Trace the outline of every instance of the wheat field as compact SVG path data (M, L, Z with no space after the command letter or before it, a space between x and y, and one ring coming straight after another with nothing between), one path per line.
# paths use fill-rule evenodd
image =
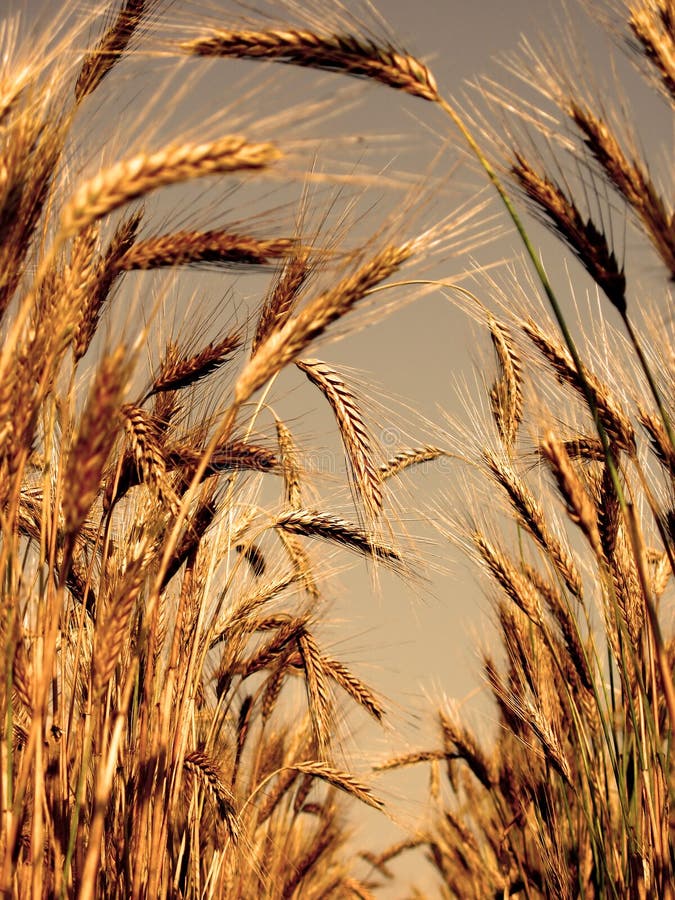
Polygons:
M674 895L672 734L675 712L672 577L675 542L675 356L671 307L675 262L672 162L651 158L624 105L581 78L575 54L527 45L508 64L509 81L480 80L471 100L459 102L434 74L434 65L406 49L369 5L272 1L260 7L124 0L64 7L30 34L18 14L3 18L0 78L0 526L2 678L0 697L1 892L8 897L230 898L417 897L668 898ZM393 729L385 685L370 684L325 639L333 589L348 559L371 574L357 601L370 602L380 579L416 580L425 554L407 524L423 520L432 532L434 560L459 547L480 574L492 615L493 640L479 649L497 728L478 734L453 702L426 703L439 735L355 771L345 746L353 720ZM390 447L381 439L385 425L353 371L324 359L326 344L358 328L376 334L392 307L420 301L432 291L455 303L492 349L464 396L465 418L441 416L407 444ZM675 101L675 6L671 0L632 0L593 7L666 116ZM423 123L435 166L417 173L368 161L360 139L334 133L332 104L358 102L363 91L396 98ZM427 766L428 791L413 799L424 815L406 822L389 807L388 772ZM303 422L318 406L331 425L340 457L329 478L318 477ZM365 808L395 820L402 834L393 845L352 833ZM240 63L222 104L195 114L201 75L226 79ZM519 255L498 266L480 264L479 253L496 233L510 235ZM284 79L300 68L318 92L280 108ZM414 487L421 467L453 473L431 504ZM543 223L565 263L565 279L552 278L538 242ZM465 177L485 190L454 206L444 192ZM420 878L414 888L398 875L407 858ZM157 85L154 103L138 108L145 85ZM322 98L325 78L346 88ZM373 202L387 187L397 200ZM448 597L447 632L456 627Z

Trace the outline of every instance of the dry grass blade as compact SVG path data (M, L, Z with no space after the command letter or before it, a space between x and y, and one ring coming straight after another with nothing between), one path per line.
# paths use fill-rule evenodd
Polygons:
M292 767L295 771L313 776L351 795L373 808L381 809L383 805L381 801L373 795L370 789L348 773L340 771L325 763L318 762L295 763Z
M393 548L377 542L364 530L346 521L331 515L304 509L282 514L275 522L275 526L293 534L321 538L344 545L368 556L378 558L395 565L403 563L401 555Z
M407 53L397 51L394 47L383 45L348 34L320 34L307 30L272 30L262 31L217 29L201 37L180 43L180 49L191 55L273 60L299 66L343 72L350 75L373 79L392 87L433 102L440 98L433 75L423 63Z
M295 363L321 391L325 396L334 412L360 497L368 514L375 519L382 511L382 491L380 473L374 462L370 435L358 405L358 401L339 374L328 365L318 360L306 360Z
M244 137L234 135L207 143L172 146L151 154L141 154L104 170L81 186L61 211L61 229L63 237L72 235L123 205L160 187L214 174L267 167L280 158L281 152L271 143L250 143Z
M269 265L279 258L289 255L293 251L294 241L288 238L262 239L218 229L209 231L181 231L150 237L133 244L117 262L118 271L145 270L166 267L202 264L225 266Z
M543 219L563 240L576 256L613 305L622 313L626 313L626 281L623 269L619 267L615 254L609 247L605 234L599 230L590 218L585 219L575 205L551 179L536 172L522 155L517 152L516 161L511 170L523 190Z

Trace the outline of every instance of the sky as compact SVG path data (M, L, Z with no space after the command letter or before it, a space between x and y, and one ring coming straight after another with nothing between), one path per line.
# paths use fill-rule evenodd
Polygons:
M339 574L326 640L332 650L388 699L393 709L388 732L381 736L358 720L346 752L356 761L434 744L432 711L444 694L465 709L478 733L491 734L495 718L482 686L479 651L490 635L490 608L481 585L460 550L429 528L415 510L421 504L442 518L462 470L445 460L410 474L400 501L400 516L405 529L423 539L418 559L427 563L426 578L410 587L383 573L378 586L363 567ZM489 342L466 311L449 302L443 291L433 291L393 310L385 321L318 349L316 354L351 374L371 414L372 429L384 448L396 450L419 434L421 442L434 440L450 418L470 427L471 407L484 392L476 372L492 364ZM467 163L449 123L430 104L373 86L321 75L317 95L333 100L331 118L320 112L320 150L334 160L347 159L347 171L378 172L402 182L414 175L425 209L411 215L427 226L464 203L477 204L489 199L483 176ZM535 44L541 34L558 43L565 4L549 0L382 0L376 5L400 44L429 63L445 94L460 97L478 75L505 78L497 59L514 52L524 35ZM320 399L296 380L281 383L279 403L310 446L314 440L329 459L339 451L331 419ZM183 115L197 129L219 105L246 119L241 105L233 100L234 76L220 77L181 99L178 82L169 87L163 134ZM486 265L516 256L519 247L495 201L483 215L495 214L501 238L460 258L437 259L422 276L449 280L473 264ZM613 95L619 104L640 98L644 140L667 149L673 138L646 99L624 56L614 50L615 66L633 85L627 95ZM259 101L270 117L285 103L299 103L316 80L315 74L272 68L270 96ZM383 783L384 796L402 819L424 818L424 775ZM367 204L378 204L348 237L355 238L404 205L405 191L374 191L370 185ZM592 60L606 60L610 46L572 0L567 5ZM149 124L141 113L146 86L130 80L128 107L139 123L128 139L130 147L139 143ZM559 250L553 240L535 227L536 242L556 277L562 277ZM362 843L378 848L397 832L369 817ZM9 0L9 8L23 8L29 22L37 11L54 9L48 0ZM232 287L242 305L254 292L254 282L239 278ZM409 862L398 870L425 883L419 862ZM226 0L210 0L212 15L235 8ZM255 78L250 63L234 64L244 80ZM195 22L182 12L183 0L173 0L177 21ZM312 124L303 123L297 134L314 139ZM475 281L472 288L488 303L488 292Z

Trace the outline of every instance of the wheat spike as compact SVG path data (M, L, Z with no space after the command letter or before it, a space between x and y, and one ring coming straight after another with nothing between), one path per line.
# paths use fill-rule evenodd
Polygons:
M643 0L643 2L632 5L630 9L629 25L643 53L656 68L661 84L671 99L675 101L675 27L673 23L675 19L669 0L658 2L651 0Z
M551 560L564 579L567 586L580 599L583 594L581 578L571 555L549 528L543 511L524 482L513 468L501 460L489 450L484 450L483 455L491 473L507 494L512 505L523 525Z
M566 503L568 515L582 529L598 559L602 559L602 547L597 522L597 514L595 506L574 469L562 443L558 441L553 432L549 430L539 445L540 454L547 460L555 478L562 497Z
M157 4L157 0L126 0L119 10L116 18L94 48L85 54L75 87L75 96L78 103L94 91L124 53L135 32Z
M312 271L309 261L309 255L307 251L296 247L295 251L285 263L275 282L266 297L260 311L255 333L251 347L251 355L255 356L262 342L274 332L283 327L292 313L297 302L299 293Z
M432 74L424 64L412 56L388 46L347 34L320 34L307 30L277 30L257 31L217 29L206 35L178 44L182 50L190 55L267 59L305 67L338 71L351 75L374 79L392 87L433 102L439 99L438 89Z
M372 539L368 533L346 521L334 516L304 509L282 514L275 522L276 527L294 534L318 537L343 544L368 556L375 557L393 564L401 563L402 559L398 551Z
M342 317L372 288L395 272L411 255L415 247L412 241L399 246L389 246L378 252L355 272L346 276L333 288L318 296L296 315L289 318L281 328L270 332L242 372L235 387L235 398L238 404L242 404L270 378L286 365L295 360L310 342L320 336L328 326Z
M396 476L410 467L424 463L436 459L444 454L444 450L428 445L401 450L394 456L385 462L380 464L379 469L380 478L383 481Z
M351 795L373 808L381 809L383 805L381 801L373 795L370 789L348 773L340 771L323 762L307 762L294 764L292 768L297 772L311 775Z
M100 366L74 442L68 457L64 474L64 485L77 486L77 490L67 490L64 497L64 515L67 532L72 535L79 530L97 495L104 466L117 436L116 429L125 382L125 350L121 346L112 354L105 357Z
M72 235L123 205L160 187L214 174L266 167L280 158L280 151L271 143L250 143L242 136L229 136L208 143L171 146L151 154L140 154L128 160L120 162L90 179L79 188L62 210L61 227L63 236Z
M356 398L339 374L332 368L319 360L303 360L295 363L321 391L328 401L335 415L354 476L359 495L369 515L375 519L382 511L382 492L380 475L372 457L371 437L364 421Z
M510 333L504 324L489 315L488 324L500 371L500 376L494 383L490 393L492 411L499 435L508 453L512 451L515 442L519 425L522 418L523 405L522 394L522 364Z
M605 234L599 230L590 218L584 218L575 205L555 182L535 170L521 153L517 153L515 162L511 170L526 195L532 202L535 209L542 217L544 222L556 232L570 248L611 302L622 314L626 312L626 281L623 269L619 267L615 254L609 247Z
M672 276L675 277L675 236L673 228L673 213L667 209L665 203L658 193L643 164L635 158L631 160L625 155L607 122L595 116L588 108L571 98L568 103L568 113L583 135L585 143L603 170L606 176L632 207L635 213L643 224L654 247Z
M186 770L192 774L198 782L204 786L208 795L215 801L220 818L226 823L231 839L235 843L239 840L239 825L233 797L223 782L222 777L215 763L202 751L194 750L185 755L183 764Z
M315 640L307 631L302 631L297 640L301 658L304 669L309 708L318 752L322 759L327 758L334 716L332 699L326 671L323 661L323 657Z
M269 265L274 261L289 254L293 250L294 242L289 238L262 239L218 229L204 232L194 231L179 231L151 237L136 242L118 260L116 266L118 271L147 270L166 267L203 264L226 266Z

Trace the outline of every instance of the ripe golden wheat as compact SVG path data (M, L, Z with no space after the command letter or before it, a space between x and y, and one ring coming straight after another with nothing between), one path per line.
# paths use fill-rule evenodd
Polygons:
M0 601L0 637L5 663L0 696L0 891L10 896L366 898L393 873L399 855L425 847L446 895L462 897L671 897L675 640L664 633L675 546L672 345L647 346L634 322L635 297L606 223L618 214L611 203L597 221L547 163L523 150L540 143L494 136L503 158L492 160L422 61L346 17L340 29L271 23L191 24L182 37L166 37L174 6L161 0L122 0L82 20L96 35L83 50L85 27L68 20L54 47L46 35L26 58L8 21L0 81ZM198 67L201 57L253 59L356 76L428 101L423 112L448 116L504 201L534 269L499 296L486 276L473 312L482 319L495 351L498 372L488 391L492 421L483 427L469 471L481 473L474 494L460 498L452 529L492 582L503 658L486 651L485 675L500 715L500 730L489 752L451 707L440 711L441 745L398 755L380 769L427 763L432 767L430 821L386 851L363 853L358 870L348 840L345 798L381 809L378 792L338 761L341 700L348 700L379 723L387 713L379 694L321 646L324 575L313 548L342 549L406 575L410 556L395 535L390 495L406 472L449 451L422 442L382 458L358 394L336 368L311 357L315 342L366 303L406 265L443 243L447 221L417 237L384 226L358 248L339 248L304 227L192 226L182 208L154 223L151 196L198 179L254 186L272 174L294 186L293 144L257 127L222 129L219 138L154 140L116 159L76 145L102 84L113 85L122 60L147 63L168 55ZM564 142L599 203L613 191L671 282L675 271L674 211L636 149L627 150L607 118L536 57L534 76L572 133ZM180 327L162 331L160 288L132 342L125 337L119 304L137 278L177 277L184 268L220 273L255 271L270 278L250 318L197 343ZM612 306L625 333L622 381L604 367L602 347L581 354L511 196L519 193L562 241ZM354 504L350 516L316 499L293 428L274 408L274 382L283 369L303 373L325 400L341 436ZM625 9L630 39L662 97L672 107L675 16L672 0L637 0ZM549 300L560 329L526 307L526 293L539 290ZM491 521L478 502L486 490L502 499L501 518ZM159 346L160 361L143 368L145 350ZM94 173L79 171L77 159L93 157ZM310 219L304 196L295 222ZM447 764L448 785L440 787L440 762ZM305 688L299 714L294 683Z

